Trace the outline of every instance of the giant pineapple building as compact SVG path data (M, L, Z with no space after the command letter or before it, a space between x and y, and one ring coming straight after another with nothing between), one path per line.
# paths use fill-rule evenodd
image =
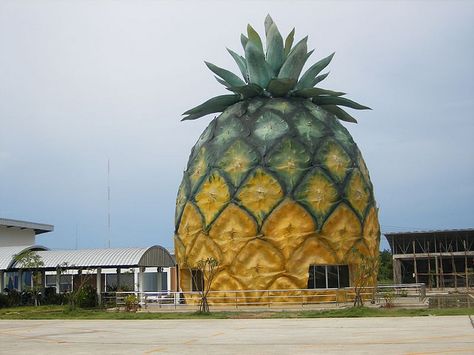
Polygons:
M320 74L332 59L332 55L317 62L301 75L302 68L311 53L307 49L307 37L293 46L294 30L284 41L271 18L265 20L266 49L257 33L249 26L247 36L242 35L244 57L230 51L242 74L242 78L210 63L205 63L232 94L218 96L186 112L184 119L195 119L213 112L223 112L212 120L193 148L178 193L176 208L175 255L180 268L180 286L183 291L191 291L193 287L191 272L200 260L211 257L219 261L219 269L212 286L212 290L267 290L321 288L339 288L349 286L354 268L366 257L378 253L380 233L372 184L363 157L348 131L339 121L355 122L354 118L342 108L369 109L344 97L345 93L323 89L317 86L328 74Z

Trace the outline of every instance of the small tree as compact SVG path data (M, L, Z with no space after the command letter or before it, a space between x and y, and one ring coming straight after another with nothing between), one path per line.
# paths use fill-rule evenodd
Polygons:
M83 305L82 299L86 298L90 298L89 293L94 292L94 298L95 296L95 291L92 290L85 287L88 283L91 278L92 278L93 274L88 272L89 273L84 274L83 271L88 271L92 269L87 268L78 269L81 273L81 277L79 279L79 284L71 290L68 298L69 308L72 310L76 309L77 306L81 307L82 303ZM56 267L57 277L60 277L62 273L70 267L69 263L64 262ZM85 302L87 307L91 307L93 305L90 303L96 303L96 299L94 302Z
M390 251L385 249L385 250L381 251L380 254L380 264L379 268L378 281L388 283L386 282L393 283L393 264L392 255Z
M207 297L211 289L213 282L218 270L219 262L215 259L211 257L206 258L208 259L202 259L198 261L194 267L191 267L186 261L185 265L188 269L192 279L192 282L196 287L200 297L199 312L206 313L210 313L209 305Z
M31 250L27 250L14 256L14 261L23 269L28 270L32 272L32 281L31 290L33 295L34 301L34 305L37 306L39 305L39 297L44 281L41 274L38 269L45 265L40 255L38 255L36 251ZM22 280L18 281L22 283Z
M353 267L352 271L352 275L353 284L355 295L353 307L361 307L364 305L363 296L366 292L368 288L372 287L372 297L374 300L375 294L375 289L377 281L377 275L379 267L380 260L378 255L363 255L355 251L354 259L358 261Z

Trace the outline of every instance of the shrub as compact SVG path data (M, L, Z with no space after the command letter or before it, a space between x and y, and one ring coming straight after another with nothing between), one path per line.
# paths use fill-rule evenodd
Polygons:
M139 301L137 296L133 294L129 294L131 295L127 295L124 299L125 305L125 310L128 312L135 312L138 310L139 306Z
M7 290L6 293L9 299L9 305L10 307L19 306L21 305L21 295L18 291L14 290Z
M384 299L385 303L383 306L385 308L393 308L394 306L394 301L396 296L394 292L392 291L384 291L382 294L382 295Z
M10 299L8 295L6 294L0 294L0 308L3 308L10 307Z
M25 306L34 305L35 303L35 296L32 290L25 290L20 293L20 304Z
M77 291L76 298L76 304L78 307L85 308L92 308L97 306L98 304L98 299L96 291L97 290L90 285L86 285L81 288L81 289Z
M44 296L42 302L42 303L46 305L63 305L68 303L68 300L69 294L63 293L56 293L56 288L54 287L49 287L45 288Z
M22 298L20 293L19 292L15 290L11 290L6 288L3 294L0 294L0 308L12 307L21 305Z

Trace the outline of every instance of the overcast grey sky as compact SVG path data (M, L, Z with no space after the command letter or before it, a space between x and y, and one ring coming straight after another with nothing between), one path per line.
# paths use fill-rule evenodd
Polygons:
M41 244L57 248L80 248L105 247L107 239L107 159L111 161L111 188L112 246L145 246L156 244L172 247L175 196L191 148L212 116L189 122L179 122L182 112L224 91L204 65L203 60L237 70L224 47L240 51L239 36L249 22L262 33L264 16L269 12L285 36L295 25L297 39L309 34L309 46L316 49L312 61L337 51L324 87L349 92L349 97L372 107L373 111L355 112L359 125L346 124L363 153L372 176L383 231L474 227L474 2L437 1L382 2L224 1L220 2L102 1L0 1L0 216L55 224L55 233L38 239Z

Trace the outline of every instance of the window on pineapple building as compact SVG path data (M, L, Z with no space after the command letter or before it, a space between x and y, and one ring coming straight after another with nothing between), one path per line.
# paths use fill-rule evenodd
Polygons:
M203 291L204 287L204 281L202 271L197 269L193 269L192 271L191 269L192 275L192 291Z
M350 287L349 278L349 270L347 265L310 265L309 269L308 288L309 289L327 288L325 289L337 288Z

